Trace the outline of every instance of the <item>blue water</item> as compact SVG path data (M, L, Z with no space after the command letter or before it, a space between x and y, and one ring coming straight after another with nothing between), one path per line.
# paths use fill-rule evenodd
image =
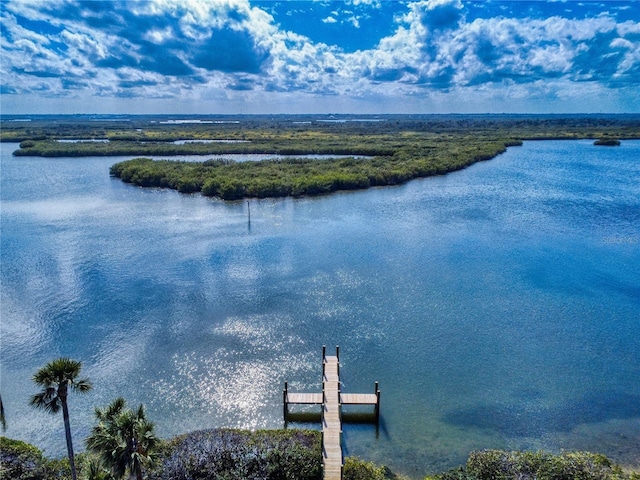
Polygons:
M75 443L80 447L92 425L93 406L103 406L121 394L132 404L144 402L162 437L209 427L275 428L283 426L281 394L285 379L295 390L319 391L321 345L341 345L343 392L370 392L376 379L382 389L382 418L379 432L367 425L344 426L346 454L359 455L416 478L462 464L471 450L489 448L599 451L626 465L640 466L640 245L640 141L627 141L617 148L594 147L591 141L526 142L493 160L444 176L413 181L403 186L301 199L251 200L249 224L246 202L226 203L196 195L132 187L108 176L109 166L120 159L99 157L50 159L10 156L16 144L1 144L1 389L9 424L5 435L34 443L50 455L65 454L62 419L29 409L28 397L36 391L29 377L42 365L61 354L81 360L95 391L70 400Z

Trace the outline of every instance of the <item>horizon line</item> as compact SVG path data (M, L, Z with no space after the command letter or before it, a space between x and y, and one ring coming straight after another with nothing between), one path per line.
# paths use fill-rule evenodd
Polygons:
M404 116L410 117L427 116L557 116L597 116L601 115L612 116L627 116L640 115L640 112L566 112L562 113L510 112L503 112L463 113L457 112L441 113L359 113L355 112L347 113L332 113L312 112L310 113L22 113L0 114L0 121L10 118L19 117L51 117L55 116L60 117L119 117L132 116L139 117L162 116L191 117L248 117L281 116L316 116L335 117L356 116L361 117Z

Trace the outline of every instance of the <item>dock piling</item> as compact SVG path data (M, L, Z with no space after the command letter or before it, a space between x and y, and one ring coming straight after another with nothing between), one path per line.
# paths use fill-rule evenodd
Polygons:
M283 393L283 413L285 422L288 416L288 382L285 381Z
M379 425L380 411L380 390L377 388L378 382L376 382L376 402L374 412L375 413L376 425Z

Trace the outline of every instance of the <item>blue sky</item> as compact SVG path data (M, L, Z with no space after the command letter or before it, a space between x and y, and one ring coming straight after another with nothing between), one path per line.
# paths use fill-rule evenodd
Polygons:
M583 1L341 0L119 0L0 0L2 24L0 105L4 114L55 113L171 113L175 114L268 113L640 113L640 1Z

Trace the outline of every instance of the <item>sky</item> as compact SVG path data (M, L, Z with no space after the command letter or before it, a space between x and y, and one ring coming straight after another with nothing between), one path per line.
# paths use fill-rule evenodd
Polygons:
M212 114L317 113L640 113L640 1L595 1L323 0L0 0L1 14L0 73L0 114Z

